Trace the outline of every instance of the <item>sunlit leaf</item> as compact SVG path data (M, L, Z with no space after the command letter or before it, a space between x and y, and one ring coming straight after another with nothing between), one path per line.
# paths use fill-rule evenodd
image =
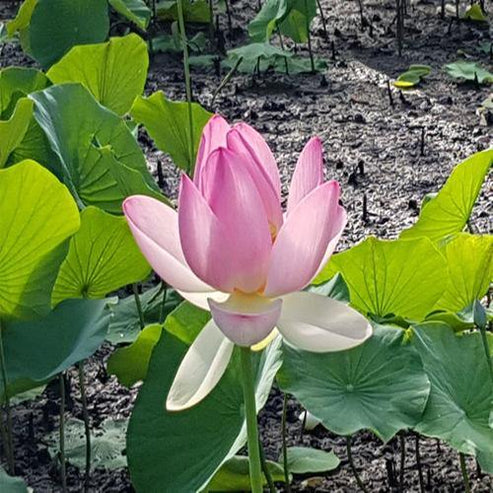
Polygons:
M370 314L381 318L392 314L399 317L420 321L431 311L443 293L448 278L447 265L445 259L429 239L423 238L408 241L400 240L388 241L371 237L344 252L334 255L315 280L315 284L322 283L340 271L349 289L351 305L366 315Z
M158 148L170 155L176 166L187 171L192 171L195 163L195 158L198 148L203 128L212 115L197 103L192 103L193 133L193 157L191 161L189 152L190 144L190 132L188 114L188 106L186 102L169 101L161 90L148 97L137 97L131 110L132 117L138 122L143 124Z
M68 191L51 173L33 161L25 161L0 172L0 318L27 318L46 314L49 310L49 301L53 284L61 261L66 250L65 243L69 236L76 232L80 225L79 214L75 203Z
M47 88L30 96L35 102L34 116L46 134L53 150L58 156L62 164L63 180L74 196L80 207L95 205L110 213L122 214L121 205L124 198L135 193L150 195L157 198L162 197L154 180L148 171L143 153L124 121L117 115L100 105L81 84L64 84ZM115 166L123 177L115 178ZM127 184L124 191L121 183Z
M144 30L148 27L152 15L152 11L147 6L144 0L109 0L110 5L120 14Z
M431 67L424 65L410 65L409 69L405 72L401 74L393 84L395 87L403 89L413 87L420 83L423 78L428 75L431 71Z
M479 3L473 3L467 7L465 12L463 16L464 19L479 22L488 22L488 19L481 7Z
M122 115L128 112L136 96L142 93L145 85L149 61L146 43L137 34L131 34L120 38L111 38L109 42L98 44L75 46L58 62L49 69L47 75L54 84L59 84L71 82L78 82L88 89L99 103L116 113Z
M464 228L469 218L484 181L493 163L493 150L487 150L473 155L455 167L446 182L437 195L426 203L423 207L417 222L410 228L402 232L400 237L404 239L415 238L425 236L434 241L438 241L448 235L461 232Z
M150 267L134 240L125 218L111 215L95 207L88 207L81 212L81 226L78 232L71 238L68 254L62 264L53 290L52 301L55 305L67 298L103 298L109 293L129 284L143 280L150 274Z

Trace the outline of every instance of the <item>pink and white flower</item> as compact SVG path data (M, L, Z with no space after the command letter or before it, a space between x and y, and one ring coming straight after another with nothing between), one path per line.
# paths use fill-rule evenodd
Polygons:
M276 162L266 142L253 128L243 123L231 127L222 117L215 115L204 128L193 180L184 174L181 178L178 211L148 196L131 196L123 203L124 213L137 243L154 270L186 299L198 306L211 311L212 317L192 344L182 362L167 398L167 410L187 409L202 400L217 384L228 365L234 345L253 346L266 339L277 328L287 343L307 351L320 352L344 350L360 344L370 336L372 329L364 317L343 303L317 294L303 291L330 258L346 224L346 212L339 203L340 189L337 181L323 181L322 145L317 137L311 139L301 153L291 182L285 214L281 205L281 185Z

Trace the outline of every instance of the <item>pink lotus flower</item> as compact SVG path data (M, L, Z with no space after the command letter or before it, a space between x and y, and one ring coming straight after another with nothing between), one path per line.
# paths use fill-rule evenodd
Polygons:
M301 290L308 285L331 256L346 224L346 212L339 204L340 187L336 181L323 182L322 146L318 138L312 138L303 149L291 182L286 213L281 208L281 184L275 160L263 137L244 122L231 127L221 116L214 116L204 128L193 181L183 173L180 186L178 212L149 196L131 196L123 203L124 212L137 243L154 270L186 299L198 306L211 311L212 317L191 346L181 364L167 398L167 410L185 409L197 403L207 395L218 382L228 365L234 345L253 346L266 339L276 327L288 343L305 350L319 352L343 350L358 345L370 336L371 329L366 319L357 312L339 301Z

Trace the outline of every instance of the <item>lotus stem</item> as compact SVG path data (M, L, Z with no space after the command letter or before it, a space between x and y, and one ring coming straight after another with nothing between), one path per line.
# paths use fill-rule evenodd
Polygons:
M279 38L280 46L283 52L284 50L285 52L284 44L281 32L279 28L279 26L277 29ZM284 57L286 75L289 75L289 69L287 57Z
M463 453L459 453L459 458L460 466L464 484L464 489L465 493L470 493L471 491L468 473L464 455Z
M228 28L230 33L231 33L232 27L232 22L231 11L230 7L229 0L225 0L225 5L228 21Z
M6 417L6 432L2 433L2 440L4 434L6 439L4 441L9 471L11 475L15 475L15 465L12 430L12 422L10 400L8 389L8 381L6 367L5 355L3 341L3 329L2 322L0 319L0 363L4 393L3 397ZM2 429L3 427L3 416L2 418Z
M322 6L321 5L320 0L317 0L317 4L323 27L324 35L327 41L328 35L326 21Z
M192 174L194 166L194 141L193 124L192 101L191 81L190 74L189 58L188 49L188 45L185 27L183 5L183 0L178 0L177 4L178 6L178 20L183 52L183 60L187 101L188 107L189 135L189 167L188 172Z
M263 489L263 484L261 467L257 420L255 394L253 375L252 356L250 348L246 347L241 347L241 361L245 410L247 429L247 444L248 448L251 489L252 493L262 493Z
M138 313L139 318L139 322L141 330L143 330L145 326L145 322L144 315L140 298L137 285L136 283L132 284L132 289L134 296Z
M59 450L60 472L62 487L62 492L67 493L66 471L65 448L65 382L64 375L62 372L59 376L60 406L59 434Z
M236 72L243 60L243 56L239 56L234 65L230 70L228 73L221 82L214 92L213 95L211 103L211 107L214 106L215 101L217 96L228 83L233 76Z
M312 73L315 73L315 66L312 48L311 36L310 27L310 23L307 16L306 29L307 29L308 47L310 59ZM308 12L307 0L304 0L305 7L305 11Z
M260 457L262 470L265 477L266 478L270 493L276 493L276 489L273 481L272 476L268 467L268 464L266 460L264 449L260 440L258 441L259 445Z
M351 448L351 437L350 435L346 437L346 447L348 460L354 476L357 483L359 487L364 493L368 493L368 492L357 471L353 460Z
M281 426L282 440L282 445L283 465L285 481L286 489L286 493L291 493L291 487L289 479L289 470L287 452L287 416L287 410L288 400L287 395L288 394L284 393L283 400L283 405Z
M85 433L86 457L84 483L84 492L89 491L90 474L91 464L91 439L89 417L87 403L87 397L85 384L84 365L84 361L78 363L79 387L80 385L81 400L83 413L83 417Z

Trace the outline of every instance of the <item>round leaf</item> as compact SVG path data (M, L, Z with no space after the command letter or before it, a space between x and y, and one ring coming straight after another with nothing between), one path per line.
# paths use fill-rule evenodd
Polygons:
M47 75L54 84L59 84L71 82L78 82L88 89L99 103L118 114L122 115L128 112L136 96L142 93L145 85L149 61L146 43L138 36L134 34L119 38L111 38L109 42L98 44L75 46L58 62L50 68Z
M74 46L105 41L109 31L109 20L107 0L38 0L31 17L29 27L30 46L33 57L46 69L59 59Z
M369 314L379 317L384 317L391 314L400 317L421 321L431 311L442 294L448 278L446 261L429 239L423 238L410 241L388 241L369 237L364 241L344 252L334 256L315 280L316 284L323 282L340 272L349 288L351 304L365 315Z
M405 332L399 328L377 327L372 337L362 345L347 351L332 353L312 353L299 350L283 344L283 365L278 376L278 381L283 390L292 394L316 417L330 430L340 435L349 435L368 428L386 442L399 431L412 427L420 420L430 389L430 385L421 363L419 356L411 345L405 343Z
M430 396L421 421L415 428L418 432L444 441L461 452L476 456L481 467L485 471L493 474L493 431L490 418L493 414L493 386L479 332L456 336L451 328L442 323L430 323L413 327L414 334L413 343L420 355L426 372L431 382Z
M38 316L48 313L52 287L65 251L65 240L79 229L80 222L79 214L75 203L68 191L51 173L33 161L25 161L12 167L0 171L0 318L26 318Z
M78 232L71 238L68 254L61 266L53 291L52 300L54 306L64 299L73 298L103 298L109 293L129 284L143 280L150 274L150 267L137 246L133 238L126 221L123 217L113 216L95 207L88 207L81 212L81 226Z
M427 202L422 209L417 223L401 233L400 237L404 239L415 238L425 236L434 241L438 241L448 235L461 232L464 228L469 218L484 181L493 163L493 150L487 150L473 155L455 167L444 185L436 196Z
M126 196L141 193L163 199L154 180L148 171L143 153L124 121L115 114L99 104L87 90L79 84L63 84L45 89L30 96L35 102L34 116L46 134L53 150L61 160L63 172L63 180L71 191L81 208L90 205L95 205L110 213L121 214L121 203ZM123 188L122 183L128 185Z
M233 456L244 444L246 437L239 354L235 353L225 374L217 386L206 399L191 409L176 413L165 411L165 399L179 365L188 347L171 335L164 331L153 352L146 379L137 399L129 425L127 440L128 461L133 485L137 492L154 493L169 491L176 493L189 493L205 486L224 461ZM261 409L266 401L276 372L280 364L279 338L265 351L256 355L256 375L257 409Z

